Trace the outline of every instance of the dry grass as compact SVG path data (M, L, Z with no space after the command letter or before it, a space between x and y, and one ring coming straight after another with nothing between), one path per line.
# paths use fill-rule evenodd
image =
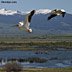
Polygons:
M30 68L28 69L21 72L72 72L72 68Z

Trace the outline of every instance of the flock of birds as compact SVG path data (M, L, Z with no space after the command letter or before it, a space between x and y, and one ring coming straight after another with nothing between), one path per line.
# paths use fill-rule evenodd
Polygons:
M20 29L23 27L25 30L26 31L30 33L32 32L32 29L30 28L30 24L32 17L35 13L37 11L33 10L28 14L27 14L24 21L19 22L19 24L15 25ZM61 9L55 9L51 11L50 14L50 15L47 20L53 19L52 18L57 16L62 15L62 17L64 17L66 13L65 10Z

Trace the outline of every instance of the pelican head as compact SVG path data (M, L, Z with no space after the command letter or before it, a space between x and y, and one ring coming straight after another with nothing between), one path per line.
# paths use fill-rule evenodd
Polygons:
M23 22L19 22L18 26L21 27L24 25Z

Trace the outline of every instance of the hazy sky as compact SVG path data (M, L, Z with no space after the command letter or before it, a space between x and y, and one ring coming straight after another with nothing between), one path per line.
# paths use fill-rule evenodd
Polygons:
M55 9L56 8L61 9L65 9L67 12L72 14L72 0L0 0L0 9L4 8L14 10L24 11L28 11L33 9L37 9L35 10L40 9ZM1 1L17 1L17 3L1 3Z

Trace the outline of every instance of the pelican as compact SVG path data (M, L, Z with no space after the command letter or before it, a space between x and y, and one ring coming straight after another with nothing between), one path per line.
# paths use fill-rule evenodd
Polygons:
M29 27L30 25L31 20L33 15L34 15L35 11L36 10L32 10L29 14L27 14L24 21L18 22L20 23L16 26L21 29L23 26L25 30L30 33L32 32L32 29Z
M48 17L48 21L49 20L54 17L57 16L62 15L62 17L64 17L66 13L65 10L61 9L62 10L58 9L55 9L50 12L50 16Z

